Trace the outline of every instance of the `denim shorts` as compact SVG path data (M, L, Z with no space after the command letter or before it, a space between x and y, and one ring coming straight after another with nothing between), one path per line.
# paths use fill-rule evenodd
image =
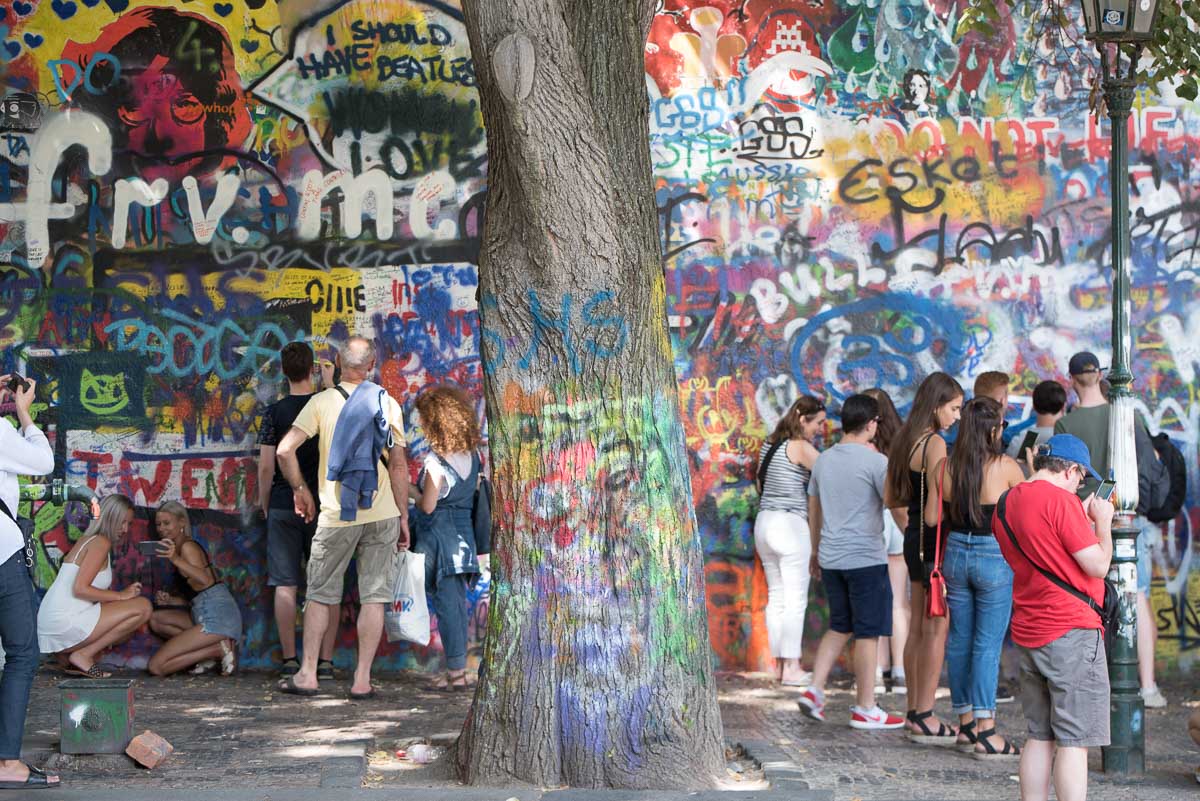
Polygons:
M829 624L832 631L844 634L852 634L857 638L863 639L890 636L892 632L892 593L887 564L880 564L859 568L843 570L822 568L821 574L829 607Z
M306 523L291 510L279 509L269 509L267 521L267 569L269 586L299 587L303 582L302 562L316 530L316 522Z
M192 602L192 621L201 626L203 632L232 639L236 642L240 642L242 635L242 617L238 606L227 586L222 583L217 583L196 595Z
M1137 591L1149 595L1152 581L1153 566L1151 556L1151 540L1157 537L1159 532L1155 530L1157 524L1152 523L1144 518L1137 518L1140 529L1136 543L1137 565Z

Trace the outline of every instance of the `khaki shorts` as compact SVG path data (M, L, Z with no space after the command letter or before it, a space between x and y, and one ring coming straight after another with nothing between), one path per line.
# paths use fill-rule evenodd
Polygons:
M392 601L396 570L395 548L399 533L399 517L394 517L379 521L342 527L318 527L312 541L311 552L307 567L307 600L329 605L339 604L342 600L345 573L352 556L357 558L358 580L360 603L388 603Z
M1062 747L1106 746L1110 744L1110 692L1105 650L1100 629L1073 629L1057 639L1039 648L1020 647L1020 687L1023 710L1028 722L1029 739L1055 742Z

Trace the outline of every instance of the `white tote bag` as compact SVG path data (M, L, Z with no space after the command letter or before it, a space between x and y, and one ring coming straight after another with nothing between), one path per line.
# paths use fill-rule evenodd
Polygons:
M431 633L429 616L425 592L425 555L406 550L397 554L398 567L392 602L385 615L386 636L389 642L408 641L424 646L428 645Z

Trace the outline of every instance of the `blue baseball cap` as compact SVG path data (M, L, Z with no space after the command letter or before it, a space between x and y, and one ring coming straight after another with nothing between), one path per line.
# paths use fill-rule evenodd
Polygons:
M1068 434L1059 434L1050 438L1038 448L1038 455L1051 457L1073 462L1083 467L1090 476L1097 480L1101 480L1101 476L1093 469L1090 452L1086 444L1076 436Z

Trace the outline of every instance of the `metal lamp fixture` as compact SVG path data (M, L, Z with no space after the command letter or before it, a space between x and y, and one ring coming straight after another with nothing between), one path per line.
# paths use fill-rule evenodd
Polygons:
M1157 17L1159 0L1081 0L1083 9L1087 38L1099 44L1109 42L1120 43L1145 42L1153 37Z
M1109 437L1109 463L1117 483L1117 511L1112 530L1114 550L1109 576L1119 586L1119 631L1108 659L1111 694L1110 718L1111 744L1103 749L1103 767L1106 772L1140 774L1145 770L1144 735L1144 706L1139 692L1137 641L1137 539L1140 533L1135 511L1139 500L1135 434L1136 418L1132 388L1131 357L1130 227L1129 200L1128 123L1137 86L1135 76L1143 46L1154 37L1159 0L1081 0L1087 38L1094 43L1101 57L1102 88L1110 124L1112 151L1110 166L1112 283L1112 367L1109 374L1111 403ZM1127 65L1122 72L1123 55Z

